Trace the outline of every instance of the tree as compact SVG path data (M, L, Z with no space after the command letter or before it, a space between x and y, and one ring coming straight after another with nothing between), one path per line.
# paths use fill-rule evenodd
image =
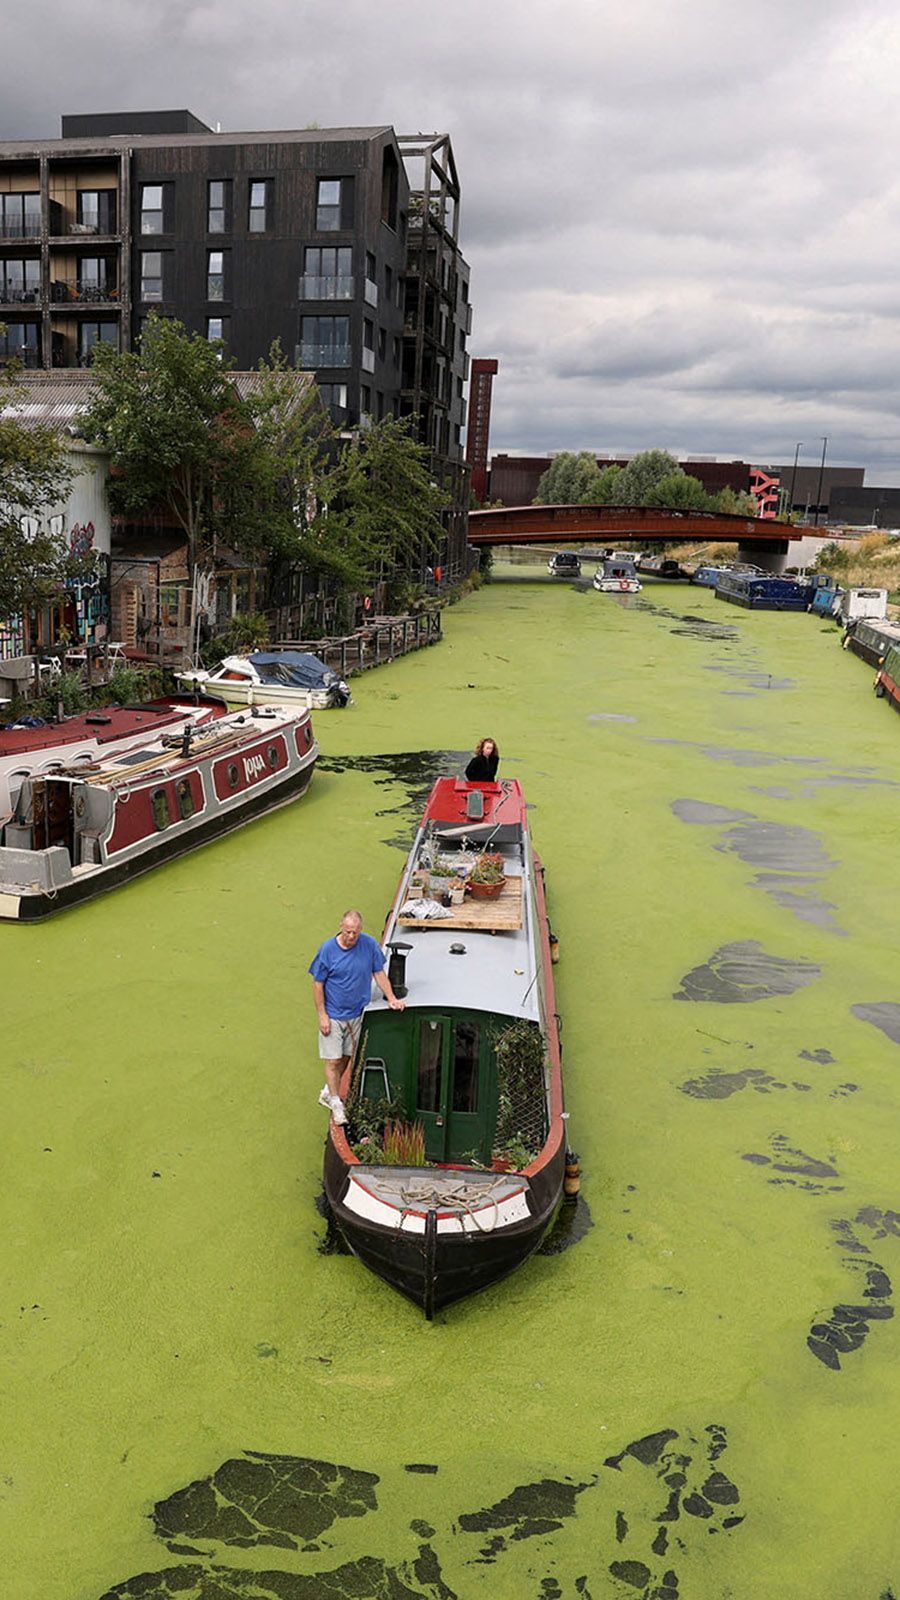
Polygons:
M614 505L619 503L619 483L623 469L617 463L611 463L599 472L596 490L596 504L603 505Z
M660 481L682 471L674 457L666 451L654 449L637 454L623 470L616 484L618 503L624 505L647 505L647 497Z
M343 451L335 471L329 478L328 487L335 499L327 514L325 541L332 550L338 542L349 587L369 588L382 573L392 574L397 568L418 569L427 552L436 548L443 533L441 514L446 504L446 496L432 476L428 450L412 437L412 420L387 417L358 433Z
M658 480L650 490L642 503L648 506L685 510L699 510L704 511L712 509L714 504L699 479L685 473L681 468Z
M184 533L191 575L201 551L218 537L233 542L235 497L250 432L248 413L227 373L231 364L224 358L221 343L188 333L178 321L151 316L143 329L140 352L120 352L102 342L94 346L93 367L98 381L82 424L86 438L109 451L113 472L108 489L113 510L128 515L164 507Z
M730 486L725 486L714 498L712 504L713 509L728 514L757 518L759 514L759 506L754 496L748 492L735 490Z
M562 452L556 457L539 482L534 504L588 504L595 503L601 476L596 460L589 452L583 451L579 453Z
M14 412L23 397L15 382L14 370L0 376L0 411L11 414L0 414L0 619L7 620L39 605L59 591L65 575L67 550L62 539L43 530L39 523L50 507L64 499L73 475L64 446L53 429L45 426L25 426ZM23 518L39 524L35 532L25 532Z

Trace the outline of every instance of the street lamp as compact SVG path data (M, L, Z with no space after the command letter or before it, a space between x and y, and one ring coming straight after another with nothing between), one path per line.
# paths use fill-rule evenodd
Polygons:
M796 480L799 454L802 447L802 442L798 442L796 446L791 482L790 497L790 504L788 508L789 516L793 513Z
M823 439L823 448L818 480L816 499L816 507L814 519L814 525L818 526L819 520L819 513L827 447L827 435Z

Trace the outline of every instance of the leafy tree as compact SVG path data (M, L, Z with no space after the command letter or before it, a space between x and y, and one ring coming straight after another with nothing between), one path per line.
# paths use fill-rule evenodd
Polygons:
M660 479L644 498L643 505L685 510L708 510L712 508L713 503L699 479L687 474L681 468Z
M759 506L754 496L745 491L736 491L730 486L725 486L714 498L712 504L714 509L723 513L753 517L757 517L759 513Z
M610 463L598 473L595 503L601 505L614 505L619 503L619 483L623 469L617 463Z
M332 564L342 575L348 588L369 588L382 573L392 574L397 568L417 568L426 552L436 547L443 531L441 516L447 497L432 478L428 451L412 435L413 420L386 417L360 433L345 447L326 486L333 499L319 532L321 554L327 551Z
M534 504L595 504L601 474L594 456L585 450L579 453L562 452L556 457L539 482Z
M228 375L230 363L224 358L221 342L188 333L178 321L151 316L143 329L140 352L120 352L102 343L94 347L93 368L98 382L82 424L86 438L109 451L113 470L108 489L113 510L129 516L164 507L184 534L191 574L202 550L219 537L232 544L237 532L233 519L237 501L243 510L246 502L236 493L246 461L250 425L247 411Z
M40 519L52 505L65 498L73 474L64 445L49 426L24 426L13 410L23 396L15 381L15 370L0 375L0 410L10 410L12 415L0 415L0 616L6 620L42 603L58 591L66 570L66 548L62 540L40 529L31 535L24 532L22 518Z
M644 505L648 503L647 497L661 481L675 474L683 473L677 462L670 453L656 448L636 455L623 470L617 481L616 488L618 503L624 505Z

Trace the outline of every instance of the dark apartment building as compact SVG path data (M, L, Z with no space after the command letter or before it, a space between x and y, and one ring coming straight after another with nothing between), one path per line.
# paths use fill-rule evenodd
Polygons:
M295 367L314 372L324 399L339 425L352 427L387 416L413 415L449 498L445 546L438 557L451 575L464 568L467 479L462 446L470 323L469 274L458 245L459 187L449 137L437 135L399 140L390 126L223 134L212 130L187 111L64 116L60 140L0 143L0 359L18 356L28 369L85 368L98 341L134 349L150 313L172 316L211 339L221 339L239 369L250 370L276 340Z

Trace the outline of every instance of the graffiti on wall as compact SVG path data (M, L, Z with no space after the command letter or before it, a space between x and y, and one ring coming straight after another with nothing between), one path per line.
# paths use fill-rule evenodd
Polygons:
M77 635L84 643L96 643L108 634L110 614L110 557L94 549L95 529L92 521L72 524L69 534L69 558L71 569L66 579L66 588L75 611Z

